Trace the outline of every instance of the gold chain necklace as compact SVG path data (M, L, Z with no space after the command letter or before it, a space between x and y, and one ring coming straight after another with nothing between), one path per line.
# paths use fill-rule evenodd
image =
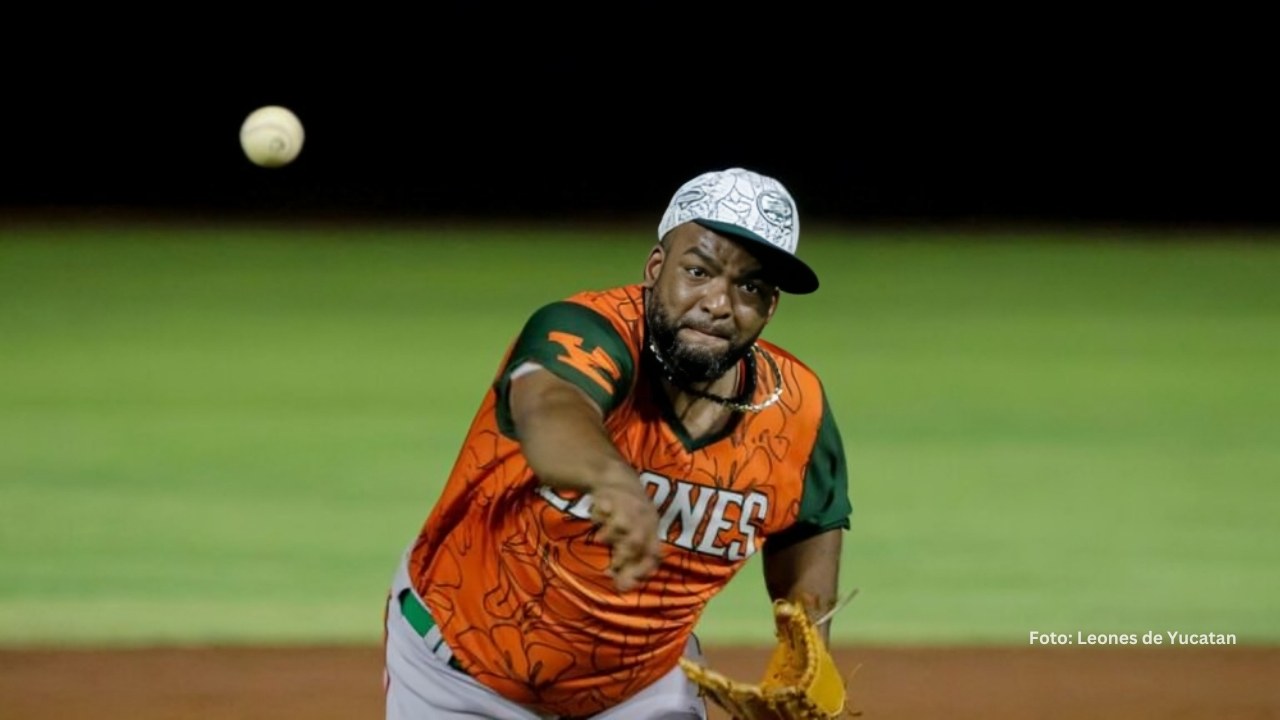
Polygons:
M768 397L760 403L746 403L685 386L676 380L675 375L655 345L651 335L648 342L650 350L661 366L667 378L682 391L704 399L710 400L738 412L759 412L777 403L784 389L782 374L777 364L770 354L761 349L754 342L750 349L755 355L763 358L770 368L775 387Z

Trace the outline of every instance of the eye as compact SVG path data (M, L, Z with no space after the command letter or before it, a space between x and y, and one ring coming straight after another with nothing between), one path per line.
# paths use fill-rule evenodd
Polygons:
M760 285L753 281L748 281L741 284L742 291L752 295L759 295L763 293L763 289Z
M708 276L708 273L703 268L696 266L687 266L686 271L691 277L698 278L703 278Z

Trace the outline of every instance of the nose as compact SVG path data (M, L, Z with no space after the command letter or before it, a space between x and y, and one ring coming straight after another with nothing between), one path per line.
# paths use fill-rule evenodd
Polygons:
M700 299L699 307L713 319L719 319L727 317L731 314L731 301L728 282L721 277L704 285L704 291Z

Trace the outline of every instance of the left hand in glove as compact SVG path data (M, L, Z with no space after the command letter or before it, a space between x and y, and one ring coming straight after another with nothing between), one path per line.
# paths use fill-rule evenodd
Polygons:
M687 676L702 689L703 693L737 720L836 720L846 713L846 687L816 627L801 604L785 600L776 600L773 606L777 643L761 682L753 684L736 681L706 667L683 658L679 661Z

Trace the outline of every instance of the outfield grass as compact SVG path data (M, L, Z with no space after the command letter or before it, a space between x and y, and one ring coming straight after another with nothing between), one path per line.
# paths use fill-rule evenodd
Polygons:
M580 289L636 280L650 240L648 228L522 232L457 228L205 229L155 226L0 229L0 643L377 642L383 591L400 550L422 523L509 336L533 307ZM1028 631L1142 632L1146 629L1236 633L1242 642L1280 642L1280 273L1280 243L1188 237L1169 243L1124 236L1008 233L963 238L938 232L825 230L807 234L802 253L819 267L825 288L813 297L786 297L766 336L799 354L823 375L849 450L855 518L844 556L842 585L862 592L835 622L836 638L869 642L1026 643ZM771 630L754 561L709 610L700 629L707 640L765 639Z

